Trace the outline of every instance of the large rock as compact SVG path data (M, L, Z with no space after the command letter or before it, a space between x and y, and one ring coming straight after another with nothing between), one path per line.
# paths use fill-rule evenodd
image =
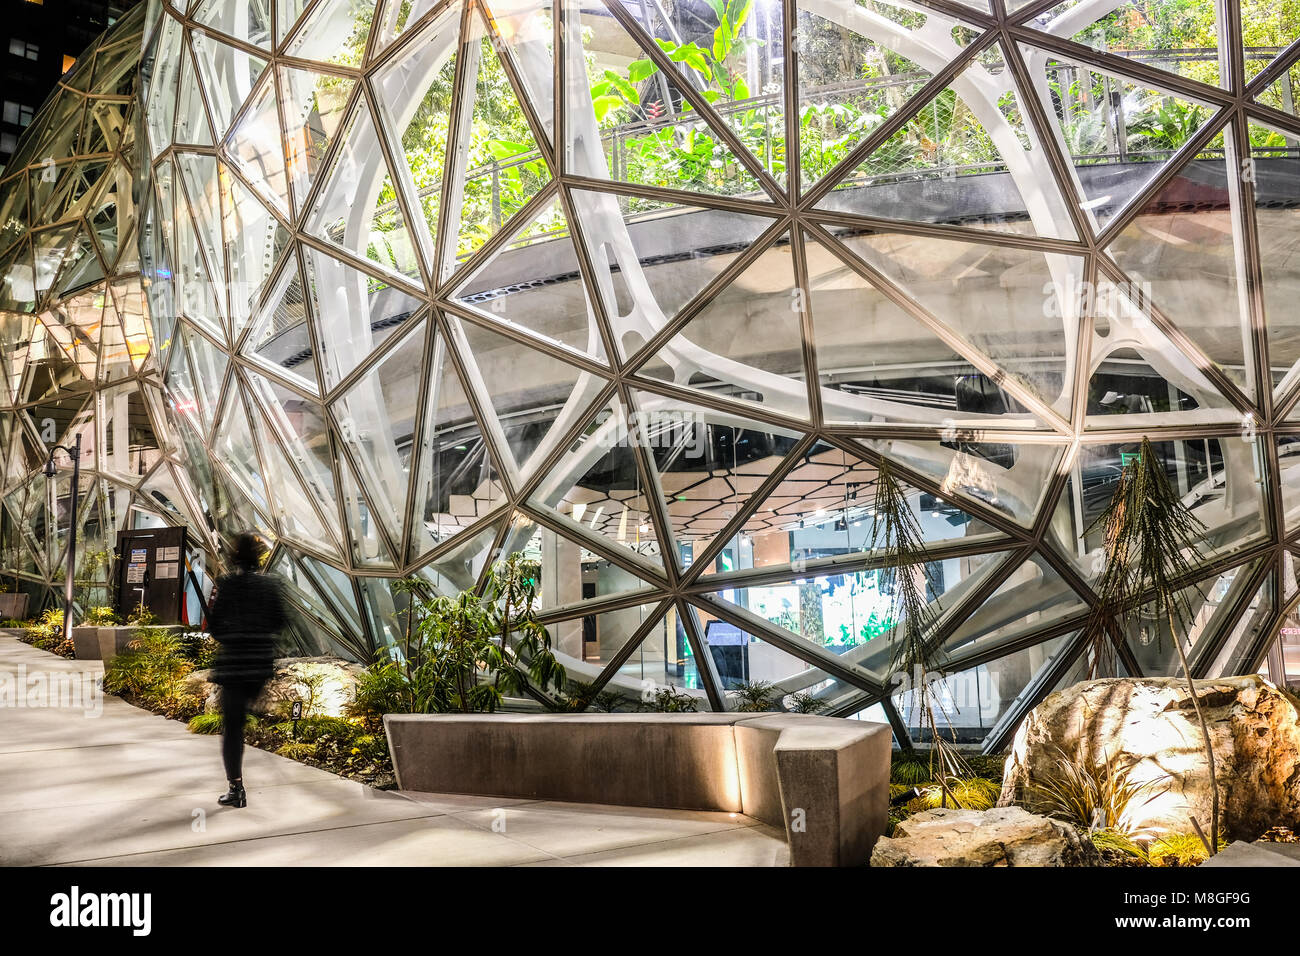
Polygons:
M293 701L300 700L304 703L304 715L342 715L344 705L354 698L357 679L364 669L360 665L333 657L323 657L277 659L274 664L275 674L251 708L254 713L263 715L286 716ZM198 670L189 675L185 691L205 702L205 710L212 712L219 710L219 686L210 681L210 670ZM314 707L307 706L314 695Z
M1131 782L1153 781L1129 807L1130 826L1192 834L1192 816L1209 831L1211 786L1201 733L1185 679L1169 678L1119 678L1084 682L1050 695L1019 726L1006 767L999 807L1016 803L1040 811L1047 808L1036 786L1044 780L1058 779L1062 753L1099 769L1108 757L1132 762ZM1253 839L1272 826L1300 826L1300 701L1263 678L1255 675L1194 682L1210 727L1221 805L1221 825L1231 839Z
M871 865L879 867L943 867L1022 866L1057 867L1094 865L1100 861L1090 841L1082 840L1074 828L1062 822L1030 813L1020 807L1005 807L983 811L940 808L922 812L904 820L897 825L893 837L881 837L871 855Z

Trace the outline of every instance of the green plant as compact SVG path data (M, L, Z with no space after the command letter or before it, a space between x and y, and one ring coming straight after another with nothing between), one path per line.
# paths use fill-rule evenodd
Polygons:
M128 615L127 620L127 625L138 627L147 627L157 623L157 617L149 608L140 602Z
M103 606L95 606L87 609L83 617L83 624L90 626L100 626L107 627L120 623L116 613L111 607Z
M772 710L777 693L777 689L772 682L760 680L759 681L743 682L732 690L738 703L734 709L739 712L763 712Z
M921 526L887 460L879 466L874 504L875 522L870 547L881 551L885 562L880 573L881 591L892 592L895 626L889 634L891 681L909 686L920 727L930 733L930 778L939 783L942 805L946 806L954 781L971 776L969 766L940 730L940 720L948 721L934 683L942 676L933 663L934 650L926 635L936 621L940 610L937 597L932 607L925 594L940 591L931 571Z
M1211 854L1201 834L1169 834L1152 841L1146 849L1146 858L1153 867L1179 867L1196 866L1205 861ZM1221 834L1216 842L1215 853L1227 845Z
M949 805L945 799L958 808L973 810L986 810L996 806L1001 792L1000 782L978 777L967 777L951 780L946 789L938 784L922 788L922 799L927 807L931 808Z
M186 727L191 733L208 735L221 734L223 727L223 716L219 713L200 713L191 718Z
M1088 836L1096 848L1103 853L1108 851L1128 855L1144 863L1149 862L1147 852L1141 843L1132 839L1128 835L1112 829L1096 829L1089 831Z
M1104 753L1100 764L1083 754L1082 744L1074 755L1068 754L1058 748L1057 775L1032 782L1035 809L1044 809L1050 814L1085 828L1109 830L1131 838L1142 833L1133 816L1140 808L1163 794L1165 790L1156 790L1165 777L1136 782L1130 777L1135 764Z
M1105 566L1096 588L1097 600L1085 631L1091 644L1094 671L1113 658L1113 646L1125 640L1121 620L1139 626L1145 601L1158 621L1167 623L1170 638L1177 653L1200 730L1211 783L1211 816L1209 834L1219 832L1219 799L1214 752L1207 721L1189 667L1180 630L1185 631L1192 619L1192 610L1182 587L1193 576L1190 556L1200 553L1205 528L1173 487L1148 438L1143 438L1138 456L1124 465L1107 506L1088 530L1101 528ZM1203 843L1210 856L1218 851L1206 837ZM1192 818L1193 830L1203 832L1199 822Z
M649 699L642 702L640 706L642 710L654 712L677 713L688 712L693 713L697 711L697 703L695 698L688 694L678 691L674 686L670 686L657 688Z
M891 783L906 787L916 786L928 782L931 778L931 766L928 760L922 760L912 754L896 753L891 763L890 774Z
M539 564L516 552L491 568L482 601L470 590L453 597L425 597L422 581L401 581L399 590L409 596L401 645L384 648L360 679L348 713L373 721L386 713L495 712L506 695L562 688L566 674L550 649L550 634L536 619L533 608L540 571Z
M802 691L789 695L786 702L789 710L794 713L803 714L816 714L826 710L826 703L810 692Z
M142 627L137 630L126 651L113 658L106 667L103 682L104 690L119 694L125 693L138 698L149 707L170 716L180 716L198 711L200 702L185 690L186 679L195 668L195 662L184 653L179 637L163 628Z

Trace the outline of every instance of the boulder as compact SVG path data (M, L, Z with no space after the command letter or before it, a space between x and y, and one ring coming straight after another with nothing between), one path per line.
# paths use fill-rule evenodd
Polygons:
M1212 791L1202 736L1186 681L1180 678L1117 678L1087 681L1052 694L1030 713L1017 731L1005 770L999 806L1018 804L1040 812L1048 807L1037 788L1043 780L1058 779L1062 755L1100 769L1109 758L1131 764L1129 780L1151 783L1129 807L1129 827L1184 834L1193 833L1192 816L1208 831ZM1195 681L1197 695L1209 723L1220 796L1221 826L1230 839L1254 839L1273 826L1300 826L1300 700L1257 675Z
M251 708L254 713L263 715L286 716L293 701L303 700L305 716L342 716L344 705L354 698L357 679L363 669L361 665L338 658L322 657L277 659L274 664L275 674ZM196 670L187 679L185 692L205 701L205 711L216 712L219 708L219 686L212 683L210 670ZM314 696L314 706L309 706Z
M893 837L881 837L873 851L869 865L878 867L1079 866L1096 865L1100 859L1090 841L1083 840L1071 825L1033 814L1019 807L1002 807L983 811L940 808L922 812L902 821L896 826Z

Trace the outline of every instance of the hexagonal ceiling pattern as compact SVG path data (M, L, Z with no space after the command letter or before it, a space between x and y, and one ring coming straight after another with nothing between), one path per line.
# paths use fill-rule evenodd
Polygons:
M542 561L542 612L571 676L629 696L669 683L718 710L746 680L814 694L829 714L850 715L878 705L900 734L915 722L902 695L892 695L885 635L893 623L872 547L874 483L883 460L903 479L930 546L936 627L958 739L999 747L1029 706L1088 666L1081 634L1099 567L1093 521L1144 434L1207 529L1192 595L1191 666L1204 676L1255 668L1295 599L1300 367L1294 296L1300 289L1300 124L1294 105L1300 16L1194 1L1174 31L1147 1L657 0L203 0L152 5L140 75L141 253L169 420L205 518L221 534L255 526L277 542L272 560L324 637L360 657L395 634L392 579L416 573L447 592L476 584L494 555L523 549ZM1138 627L1122 657L1128 673L1171 674L1175 652L1156 626Z

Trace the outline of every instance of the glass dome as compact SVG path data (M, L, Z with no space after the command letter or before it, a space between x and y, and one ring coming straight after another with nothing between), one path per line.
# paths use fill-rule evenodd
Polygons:
M112 550L120 530L183 523L201 529L189 483L165 439L161 371L157 365L141 280L135 195L135 87L144 20L143 8L129 14L86 51L34 119L0 180L0 327L3 337L0 377L0 448L3 455L3 553L8 587L28 592L35 608L63 588L70 525L77 525L76 598L82 608L107 603ZM82 450L77 515L70 515L72 461L60 451L54 481L41 475L49 446L72 446L79 436ZM204 538L200 531L188 560L202 587Z
M981 2L602 0L201 0L151 4L141 72L141 252L170 425L191 475L203 521L223 534L256 526L277 542L272 566L292 582L304 613L335 647L360 658L394 637L393 579L417 574L445 592L473 586L496 555L522 549L542 561L542 613L571 677L630 694L671 683L713 710L733 705L727 690L757 679L818 696L827 713L848 716L878 704L899 733L914 719L887 683L889 610L872 548L874 487L882 461L902 478L930 549L935 630L957 735L1000 747L1028 707L1087 668L1082 632L1101 565L1094 523L1122 466L1150 435L1170 477L1207 529L1190 593L1192 669L1205 676L1255 669L1295 600L1300 366L1293 297L1300 288L1300 124L1294 104L1300 22L1203 0L1176 29L1150 14L1151 3L1091 0L1055 5ZM1171 643L1137 624L1122 661L1129 674L1172 674L1177 664Z

